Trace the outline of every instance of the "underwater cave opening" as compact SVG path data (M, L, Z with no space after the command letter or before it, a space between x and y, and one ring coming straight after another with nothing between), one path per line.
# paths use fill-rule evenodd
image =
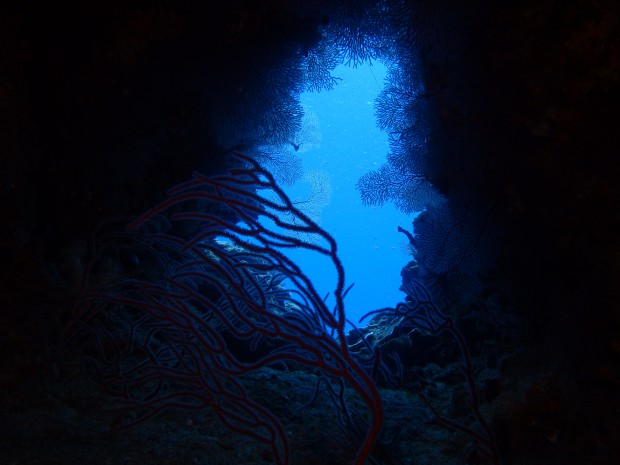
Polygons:
M397 231L398 226L409 229L415 215L402 213L391 202L380 206L364 205L356 185L361 176L385 163L389 151L388 134L377 127L375 115L374 103L387 76L387 67L380 61L376 60L353 67L342 64L335 68L332 75L340 79L335 87L328 91L302 93L301 97L304 113L301 129L288 148L291 156L300 157L303 168L303 176L291 186L283 186L285 191L297 207L309 216L335 238L345 271L345 287L355 284L344 300L348 319L357 325L361 317L370 311L394 306L404 298L405 294L399 290L401 269L411 258L408 239ZM326 258L302 250L291 249L288 256L300 266L312 281L321 296L333 292L336 280L336 272Z

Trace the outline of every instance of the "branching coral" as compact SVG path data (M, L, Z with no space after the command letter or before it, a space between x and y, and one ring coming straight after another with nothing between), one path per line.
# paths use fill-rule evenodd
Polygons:
M128 427L170 408L212 409L227 427L270 446L277 464L289 463L289 441L280 420L267 408L254 400L242 381L245 375L284 363L300 364L318 369L332 397L343 430L349 428L355 416L357 429L364 428L354 464L363 464L381 428L383 414L381 397L365 365L350 354L345 337L345 276L334 239L292 203L276 183L272 175L248 157L237 154L232 158L237 166L226 175L210 178L196 173L193 179L170 191L168 199L128 225L128 233L114 233L113 238L123 237L124 248L135 253L133 263L144 263L131 273L125 273L85 290L77 305L73 335L95 353L94 370L108 393L122 400L118 423ZM325 258L335 270L337 278L333 294L334 308L329 307L299 266L284 254L290 248L301 248ZM359 416L346 400L345 385L351 388L366 407L366 414ZM298 235L315 236L313 240L300 239ZM247 356L243 348L251 348L252 357Z

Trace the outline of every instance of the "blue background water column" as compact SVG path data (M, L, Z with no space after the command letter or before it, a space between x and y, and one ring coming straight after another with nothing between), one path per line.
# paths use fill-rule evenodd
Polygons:
M403 214L390 204L382 206L364 206L355 185L360 176L384 163L389 150L387 134L376 128L373 105L386 73L385 67L379 63L361 65L355 68L340 65L333 74L342 79L333 91L303 94L301 99L304 106L317 115L322 140L320 146L300 153L305 171L320 171L327 174L331 187L331 198L320 214L320 225L336 239L339 249L339 254L345 268L347 284L356 283L345 301L348 318L355 323L368 311L395 305L405 296L399 290L401 269L411 258L407 253L407 238L396 230L399 225L410 230L413 216ZM334 290L335 275L325 262L291 250L290 257L298 262L322 295ZM293 200L302 201L308 197L308 183L302 181L286 191Z

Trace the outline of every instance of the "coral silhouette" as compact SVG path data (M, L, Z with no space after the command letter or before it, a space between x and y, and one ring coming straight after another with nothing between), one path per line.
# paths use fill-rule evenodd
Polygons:
M193 179L171 190L166 201L128 224L129 232L113 232L100 239L99 259L91 266L91 272L98 268L122 237L124 252L133 254L134 271L109 277L91 273L89 282L99 281L80 295L70 336L106 392L118 400L116 427L132 427L171 408L193 410L212 409L224 425L236 433L247 435L270 447L275 464L289 464L289 437L274 412L256 401L247 389L244 378L268 367L290 370L298 366L312 367L319 372L314 397L325 388L332 400L344 435L354 425L359 434L355 464L362 465L370 452L382 424L382 399L364 364L350 354L345 337L345 276L334 239L293 204L269 173L248 157L235 153L236 165L228 174L209 178L196 172ZM327 258L337 275L333 296L334 307L330 309L301 268L284 254L288 248L304 249ZM351 388L367 410L362 414L352 403ZM310 242L298 238L298 232L317 237ZM273 222L273 230L262 226Z
M320 146L322 138L320 130L320 126L318 118L315 112L305 105L303 109L304 113L302 118L300 130L294 135L289 142L295 152L305 153L313 149L318 149Z

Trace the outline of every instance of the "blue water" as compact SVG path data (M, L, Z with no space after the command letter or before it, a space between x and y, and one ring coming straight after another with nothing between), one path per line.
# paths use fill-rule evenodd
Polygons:
M407 254L407 238L396 230L398 226L411 230L412 217L400 212L390 204L379 207L364 206L355 185L360 176L384 163L389 150L387 134L376 128L373 106L386 74L386 68L378 62L372 65L364 64L355 69L344 66L337 67L333 75L343 78L333 91L303 94L301 100L307 112L316 114L321 141L299 152L306 172L317 173L330 182L324 189L322 202L326 203L320 211L319 224L337 240L339 253L345 269L346 283L355 285L344 300L348 318L356 324L361 316L370 311L395 305L405 297L399 290L401 268L412 258ZM334 291L336 275L324 260L293 251L289 254L313 281L322 296ZM285 191L294 200L307 200L310 189L308 182L303 180Z

